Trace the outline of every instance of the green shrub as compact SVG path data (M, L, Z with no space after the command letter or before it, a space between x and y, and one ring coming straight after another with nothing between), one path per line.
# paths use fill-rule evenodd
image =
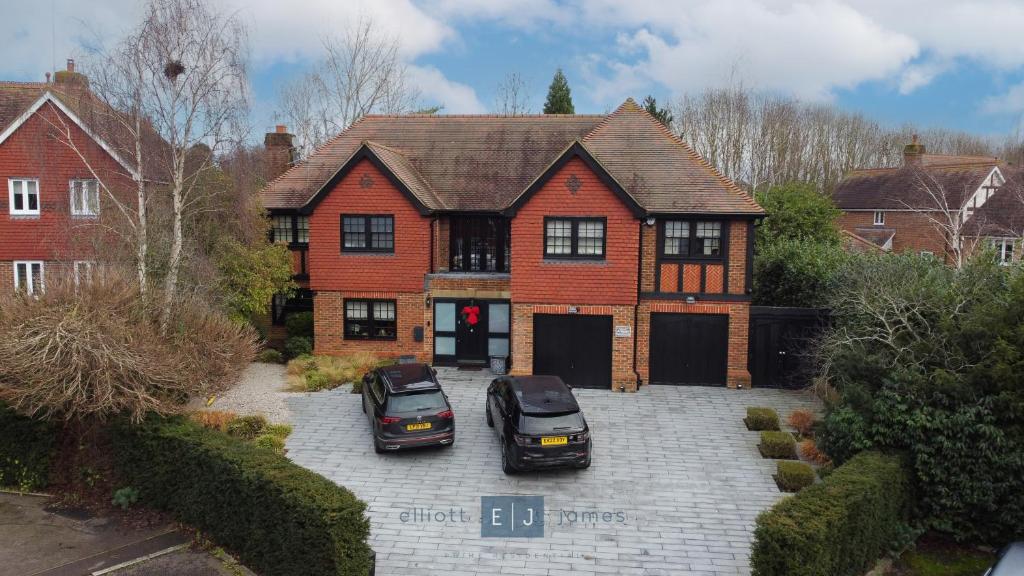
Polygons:
M313 339L308 337L303 337L288 337L285 342L285 355L290 358L294 358L312 354L313 348Z
M0 402L0 486L16 488L23 491L40 490L48 485L51 463L55 455L57 443L57 430L52 424L19 415Z
M857 455L822 482L804 489L794 496L783 500L757 517L751 561L754 576L850 576L863 574L885 553L903 528L912 500L908 474L898 457L866 452Z
M275 349L269 348L261 351L257 358L259 362L280 364L284 362L284 357L282 353Z
M744 422L749 430L757 431L770 430L779 430L779 418L777 412L771 408L759 407L748 407L746 419L744 417Z
M831 461L822 465L818 468L817 473L818 477L824 480L834 472L835 468L834 464Z
M227 433L232 436L247 440L252 440L264 432L264 430L267 426L267 422L264 416L258 415L253 415L249 416L241 416L229 422L227 426Z
M287 438L293 430L291 425L285 424L269 424L264 429L264 433L283 439Z
M301 312L289 314L286 318L285 323L288 338L295 337L299 337L314 338L314 321L312 312Z
M277 453L284 453L285 442L283 438L269 434L264 434L259 436L254 440L254 444L258 447L271 450Z
M132 487L122 487L114 492L112 500L112 504L120 507L124 510L127 510L137 502L139 497L138 490Z
M760 449L763 456L767 458L780 459L796 459L795 445L796 445L795 439L791 433L782 431L762 431L761 436Z
M291 463L287 458L178 417L167 419L151 417L138 426L118 423L112 433L116 461L126 480L139 490L141 503L173 513L176 518L208 534L210 538L233 553L244 564L263 576L366 576L371 564L371 550L367 544L369 525L364 504L350 492L317 474Z
M362 394L363 386L363 381L360 379L356 379L358 380L353 381L351 390L349 391L353 394Z
M335 388L334 383L330 376L324 373L317 371L304 373L305 385L307 391L313 392Z
M802 462L784 460L777 463L777 469L776 480L782 490L789 492L796 492L804 488L813 484L815 480L815 473L811 466Z

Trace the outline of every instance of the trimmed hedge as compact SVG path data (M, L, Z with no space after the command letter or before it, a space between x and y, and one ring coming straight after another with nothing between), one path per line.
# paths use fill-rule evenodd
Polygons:
M241 562L264 576L365 576L370 571L372 551L368 545L369 522L365 514L365 504L348 491L323 477L294 464L282 456L179 417L167 419L151 417L136 427L122 422L113 428L115 456L127 484L139 489L140 503L172 512L179 520L210 534L211 539L236 554Z
M747 407L747 415L743 420L749 430L756 431L762 431L766 430L775 431L779 430L779 418L777 412L771 408L759 407Z
M52 424L20 415L0 402L0 486L15 488L24 491L44 489L48 484L51 464L57 448L57 430Z
M875 452L863 452L839 467L822 482L801 490L798 494L783 500L757 518L751 561L754 576L851 576L863 574L886 552L905 524L912 500L909 476L900 458Z
M761 434L761 440L759 446L761 454L766 458L781 459L796 459L796 442L794 436L788 432L778 431L763 431Z
M802 489L813 484L815 480L815 473L812 467L806 463L786 460L777 462L777 472L776 477L777 483L781 489L787 492L797 492Z

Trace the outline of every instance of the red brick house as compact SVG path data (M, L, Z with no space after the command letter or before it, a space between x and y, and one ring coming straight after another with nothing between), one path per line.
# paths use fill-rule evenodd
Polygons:
M261 196L275 223L275 233L305 247L310 290L314 295L316 353L341 354L362 350L447 365L483 365L492 355L509 357L512 374L555 373L573 385L628 390L646 382L748 386L747 343L753 225L764 213L754 201L629 99L610 115L484 116L367 116L269 184Z
M833 191L833 197L842 214L838 225L852 238L851 244L859 249L863 243L869 242L886 251L908 251L948 258L951 226L944 225L953 217L961 218L961 227L996 191L1005 181L999 158L927 154L924 145L918 142L915 135L913 142L904 148L904 163L899 167L858 169L849 172Z
M130 189L133 176L128 164L121 160L113 147L101 137L94 123L87 122L90 99L86 79L74 70L74 62L69 59L67 70L58 72L53 81L32 83L0 82L0 178L5 190L0 196L0 291L7 292L17 289L32 293L42 290L48 275L65 272L74 274L76 278L91 275L99 252L103 251L105 234L102 224L114 213L99 185L100 180L113 188L123 185Z

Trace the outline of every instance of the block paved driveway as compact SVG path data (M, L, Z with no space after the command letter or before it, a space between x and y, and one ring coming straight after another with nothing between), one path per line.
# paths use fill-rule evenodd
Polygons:
M290 459L346 487L368 503L378 575L445 574L453 575L500 574L546 575L619 574L658 575L747 574L755 516L782 497L772 478L776 463L761 458L756 449L759 434L747 431L742 422L746 406L764 405L776 408L783 419L793 408L817 406L807 393L772 390L735 391L723 388L647 386L634 395L581 389L575 391L592 431L594 448L592 466L587 470L568 470L507 476L501 472L498 440L484 420L485 389L491 373L439 369L439 377L456 411L456 439L454 447L375 455L359 396L348 393L348 387L289 398L295 430L286 443ZM544 538L517 539L480 538L480 497L487 495L544 495L546 522ZM598 518L581 521L583 512L599 512Z

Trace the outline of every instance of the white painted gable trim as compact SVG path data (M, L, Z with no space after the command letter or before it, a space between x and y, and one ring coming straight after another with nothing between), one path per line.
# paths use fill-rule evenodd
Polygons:
M135 179L139 178L138 172L122 159L110 145L97 135L81 121L81 119L48 90L36 101L6 129L0 135L0 146L34 114L45 104L49 102L56 107L68 117Z

